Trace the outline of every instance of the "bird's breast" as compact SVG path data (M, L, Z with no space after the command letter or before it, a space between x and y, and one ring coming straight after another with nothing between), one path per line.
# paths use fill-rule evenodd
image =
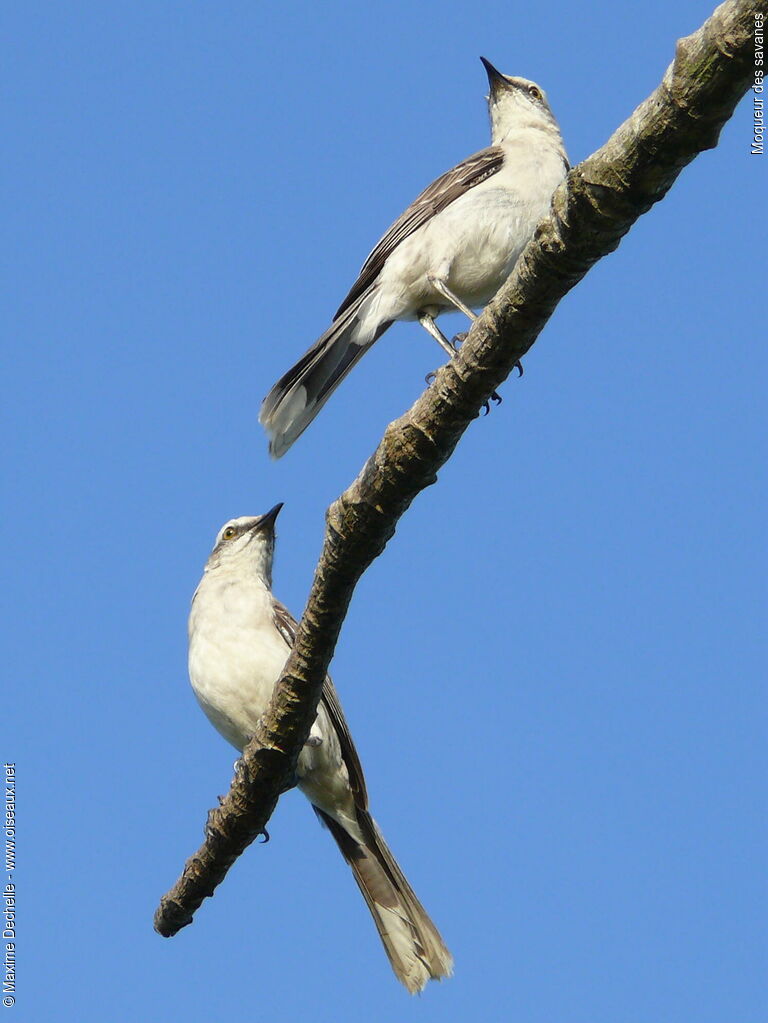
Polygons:
M266 707L289 652L288 647L271 620L271 606L261 601L259 593L245 593L232 587L214 592L199 591L190 614L189 641L189 673L192 687L206 715L225 738L238 748L242 748L252 734Z

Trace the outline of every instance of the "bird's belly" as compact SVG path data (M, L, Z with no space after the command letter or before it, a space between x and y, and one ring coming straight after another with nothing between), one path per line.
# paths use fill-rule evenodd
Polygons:
M493 296L511 272L518 257L533 232L539 217L531 211L530 204L516 201L505 193L486 192L485 196L455 204L456 208L446 210L445 230L451 239L442 266L436 276L442 276L450 288L469 306L485 305Z
M257 724L265 709L289 652L286 645L278 635L273 640L265 630L255 638L242 628L223 629L220 624L215 631L208 632L201 627L189 642L189 675L195 695L208 718L221 734L238 749L242 749L254 732Z
M538 222L546 211L546 207L519 201L506 190L486 190L476 195L469 192L444 210L421 230L406 239L388 259L381 276L385 293L395 291L394 282L398 284L395 314L391 318L414 319L422 308L432 306L445 308L448 304L429 282L430 275L440 278L468 306L478 308L490 301L511 272L520 253L532 235Z

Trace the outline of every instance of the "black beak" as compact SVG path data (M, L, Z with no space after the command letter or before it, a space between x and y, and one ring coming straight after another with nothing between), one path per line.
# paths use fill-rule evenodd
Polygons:
M274 528L274 524L277 517L283 506L282 501L273 507L272 509L262 516L254 526L259 531L268 530L272 531Z
M505 76L498 71L485 57L479 57L484 66L488 77L491 96L502 86L508 86Z

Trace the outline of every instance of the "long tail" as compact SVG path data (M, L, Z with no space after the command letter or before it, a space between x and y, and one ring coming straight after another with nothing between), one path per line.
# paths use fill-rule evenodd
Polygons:
M359 325L360 306L371 296L367 290L337 318L326 331L289 371L280 378L267 395L262 404L259 419L270 437L270 454L275 458L280 458L313 420L335 389L362 356L391 323L386 323L379 326L373 336L360 336Z
M421 991L429 980L451 976L453 969L453 960L439 933L408 883L373 819L366 811L358 809L358 821L365 843L359 843L335 820L318 808L314 807L318 816L331 832L352 871L370 911L395 974L411 994Z

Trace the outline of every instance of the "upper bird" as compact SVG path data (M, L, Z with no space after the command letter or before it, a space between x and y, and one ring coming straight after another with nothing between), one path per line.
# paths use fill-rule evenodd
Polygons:
M398 218L368 256L357 279L338 310L329 328L287 373L280 378L263 401L259 417L270 438L270 454L280 458L313 419L354 364L396 320L417 320L452 357L456 352L434 321L445 310L457 309L470 317L493 297L512 270L517 259L549 208L553 193L569 168L561 133L542 89L531 80L503 75L482 57L489 81L488 103L491 127L491 146L467 158L437 179Z
M293 645L297 624L285 607L272 596L272 567L275 538L274 523L282 505L277 505L264 516L234 518L221 528L194 597L189 620L189 669L191 682L201 706L218 731L241 751L255 732ZM326 676L314 725L297 762L296 782L330 832L350 866L371 913L395 974L411 993L420 991L430 979L446 977L452 973L452 958L441 937L404 876L369 811L365 777L332 681Z

